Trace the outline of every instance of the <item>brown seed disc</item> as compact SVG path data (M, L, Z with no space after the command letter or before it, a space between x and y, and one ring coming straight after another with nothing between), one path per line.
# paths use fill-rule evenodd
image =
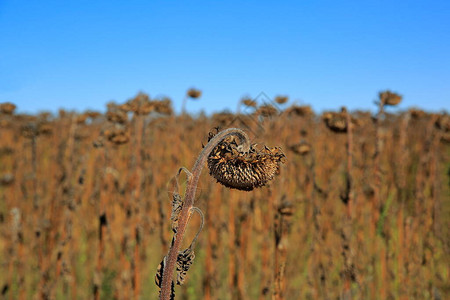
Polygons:
M216 146L208 157L208 165L211 175L220 183L229 188L233 188L241 190L249 191L255 188L263 186L275 176L279 171L279 165L284 162L285 154L277 147L270 149L266 147L259 151L252 146L248 153L240 152L234 138L227 138Z

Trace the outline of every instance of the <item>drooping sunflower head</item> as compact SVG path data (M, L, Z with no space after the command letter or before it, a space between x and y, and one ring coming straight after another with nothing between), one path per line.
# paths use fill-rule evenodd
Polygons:
M258 149L253 144L248 152L243 152L235 137L230 136L219 143L212 151L209 156L207 161L210 173L217 181L227 187L246 191L250 191L255 188L264 186L269 181L273 179L279 172L280 164L285 162L285 156L281 149L277 147L271 148L265 147ZM213 137L210 133L209 140Z
M402 96L396 93L395 93L388 90L380 92L379 93L379 97L382 104L387 105L394 106L399 104L402 100Z
M16 108L16 105L10 102L6 102L4 103L0 103L0 113L11 115L12 115Z

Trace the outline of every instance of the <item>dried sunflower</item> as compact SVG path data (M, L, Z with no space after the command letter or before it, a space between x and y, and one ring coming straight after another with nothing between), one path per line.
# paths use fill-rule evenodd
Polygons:
M312 115L314 114L312 108L309 106L299 106L293 105L286 110L286 113L289 115L308 116Z
M97 118L101 116L101 113L95 111L89 110L84 113L88 116L88 118L94 119Z
M257 105L256 101L253 100L249 98L243 98L241 101L245 106L250 107L256 108L257 106Z
M342 133L347 132L347 122L346 117L344 114L340 113L330 112L325 112L322 117L324 121L326 126L332 131L338 133Z
M278 114L278 111L274 106L269 104L265 104L265 105L260 106L257 111L258 114L264 117L269 117L274 116Z
M12 115L16 108L16 105L10 102L6 102L4 103L0 103L0 112L4 114L7 114Z
M284 163L285 155L279 147L271 148L265 147L259 151L253 144L248 153L242 152L234 137L230 137L225 139L216 146L210 154L207 161L210 173L217 181L227 187L241 190L250 191L255 188L263 186L269 181L274 178L275 175L279 173L279 167L281 163ZM211 134L209 140L214 136Z
M171 99L167 97L164 97L164 98L160 100L156 100L152 102L154 106L156 112L161 113L159 114L171 115L173 114L173 110L171 104Z
M287 102L289 98L286 96L276 96L275 98L275 102L277 102L279 104L283 104Z
M449 132L450 130L450 116L445 114L436 115L436 113L433 117L435 118L435 126L439 129L445 132Z
M295 153L300 155L304 155L308 154L311 150L311 145L309 144L305 141L301 141L300 143L296 144L290 146L290 149Z
M187 96L193 99L197 99L201 97L202 93L202 91L194 88L190 88L187 92Z
M426 113L422 110L416 108L412 108L408 110L410 111L409 112L412 118L414 119L418 119L422 118L426 116Z
M148 94L141 92L139 92L135 97L129 100L125 103L119 106L119 109L125 112L132 112L137 115L146 115L150 113L154 110L154 106L150 100L150 96Z
M79 124L84 124L88 117L89 116L85 113L83 114L81 114L76 117L76 123Z
M116 145L120 145L125 144L129 141L129 135L126 130L125 127L119 125L117 126L111 127L107 129L103 132L103 134L107 139L107 140Z
M380 92L379 95L380 101L385 105L389 105L393 106L397 105L401 102L402 98L402 96L396 93L386 90L387 91Z
M108 120L109 121L115 123L121 124L125 124L128 120L128 116L127 116L126 112L119 110L109 110L111 111L107 111L106 116Z

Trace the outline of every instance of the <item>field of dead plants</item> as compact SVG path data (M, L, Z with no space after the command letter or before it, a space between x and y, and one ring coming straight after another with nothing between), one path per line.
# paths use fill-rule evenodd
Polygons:
M177 299L450 299L450 116L443 113L430 113L415 109L399 112L395 106L400 100L396 94L380 93L379 105L374 107L376 113L339 111L315 114L309 106L289 105L283 97L276 98L276 105L259 105L250 99L243 100L241 113L219 113L211 116L174 113L170 99L154 100L142 93L122 104L108 104L106 113L61 111L55 115L44 113L33 115L18 114L11 103L0 104L0 299L157 299L159 290L155 282L156 270L171 243L172 179L181 167L191 168L211 132L232 127L243 129L258 147L280 147L286 156L277 176L265 186L249 191L230 189L216 182L205 166L200 179L194 204L204 212L204 226L195 245L195 259L182 286L174 286ZM187 229L186 247L199 228L202 219L194 213ZM182 174L178 180L181 187L185 186L187 178Z

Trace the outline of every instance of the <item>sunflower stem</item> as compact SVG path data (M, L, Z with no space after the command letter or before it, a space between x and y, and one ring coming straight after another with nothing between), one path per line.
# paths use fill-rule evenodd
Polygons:
M211 151L224 139L232 135L237 136L242 144L242 148L244 152L248 152L250 148L250 141L248 135L242 130L235 128L231 128L220 132L211 139L203 149L194 165L192 172L192 176L189 176L188 179L183 206L179 216L177 233L175 234L167 255L167 263L164 268L161 290L160 300L169 300L171 293L171 284L178 254L189 219L189 215L194 203L194 199L200 175L204 165Z

